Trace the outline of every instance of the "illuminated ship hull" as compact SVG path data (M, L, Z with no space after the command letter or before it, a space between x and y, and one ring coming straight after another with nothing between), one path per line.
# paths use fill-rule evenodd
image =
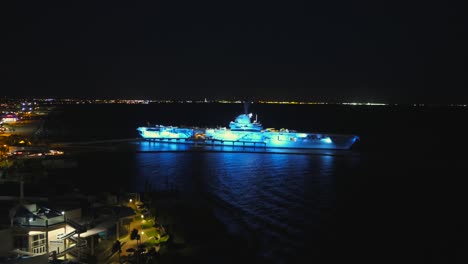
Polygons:
M250 122L251 115L239 115L235 121L230 123L230 128L183 128L168 126L140 127L136 128L143 139L160 142L179 143L203 145L228 146L236 147L275 148L308 149L350 149L359 138L355 135L339 134L307 133L292 131L285 129L278 130L270 129L263 129L257 121Z
M220 129L206 129L206 138L209 144L237 146L265 147L270 148L292 148L315 149L350 149L353 144L358 140L357 136L350 135L328 134L309 133L277 131L262 131L258 132L246 131L235 131Z

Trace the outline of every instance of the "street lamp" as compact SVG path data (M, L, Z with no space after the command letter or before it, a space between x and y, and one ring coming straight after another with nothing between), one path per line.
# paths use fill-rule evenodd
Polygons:
M61 213L64 217L63 219L65 224L64 227L64 234L67 234L67 226L66 222L67 224L65 213L65 211L61 211ZM67 245L68 247L66 239L63 240L63 245L65 249L67 249Z

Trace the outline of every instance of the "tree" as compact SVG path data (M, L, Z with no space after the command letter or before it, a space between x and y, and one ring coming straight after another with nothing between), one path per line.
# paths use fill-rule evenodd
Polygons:
M121 242L118 240L116 240L113 245L112 248L112 253L120 252L119 253L120 255L121 251Z
M140 240L141 238L139 233L138 235L138 230L134 228L131 232L130 237L131 240L137 240L137 244L138 246Z
M138 230L134 228L131 232L130 236L131 240L133 240L137 239L138 235Z
M112 248L112 253L114 253L118 252L119 256L118 254L119 258L119 264L120 262L120 255L122 251L121 250L121 242L118 240L116 240L113 245Z
M7 153L9 149L7 146L8 145L0 145L0 158L3 158L4 155L7 154Z

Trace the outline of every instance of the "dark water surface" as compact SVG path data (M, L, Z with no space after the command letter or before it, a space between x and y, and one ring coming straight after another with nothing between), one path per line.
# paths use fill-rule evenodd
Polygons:
M71 185L87 191L108 190L143 191L146 182L158 190L175 187L187 198L202 197L209 200L214 212L234 234L255 239L260 246L259 255L266 256L274 263L294 263L304 258L304 262L335 263L342 258L352 261L375 263L389 262L436 263L465 263L467 248L466 189L468 166L466 151L468 130L463 124L468 117L466 108L390 106L355 106L251 105L250 109L266 127L286 128L307 131L359 134L361 142L351 151L316 151L309 153L257 153L197 151L182 145L139 143L122 143L102 146L101 151L85 152L78 157L79 167L69 174ZM137 137L136 127L147 123L169 125L225 126L238 114L244 112L241 104L160 104L154 105L107 105L67 106L53 115L47 124L49 138L61 141L126 138ZM98 178L108 181L105 186L89 183Z

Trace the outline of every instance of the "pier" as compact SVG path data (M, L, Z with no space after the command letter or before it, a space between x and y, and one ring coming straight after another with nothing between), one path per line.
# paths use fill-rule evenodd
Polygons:
M135 142L140 141L143 139L141 138L128 138L126 139L118 139L100 140L82 141L62 142L51 143L51 147L63 147L81 145L86 145L101 144L112 143L131 142Z

